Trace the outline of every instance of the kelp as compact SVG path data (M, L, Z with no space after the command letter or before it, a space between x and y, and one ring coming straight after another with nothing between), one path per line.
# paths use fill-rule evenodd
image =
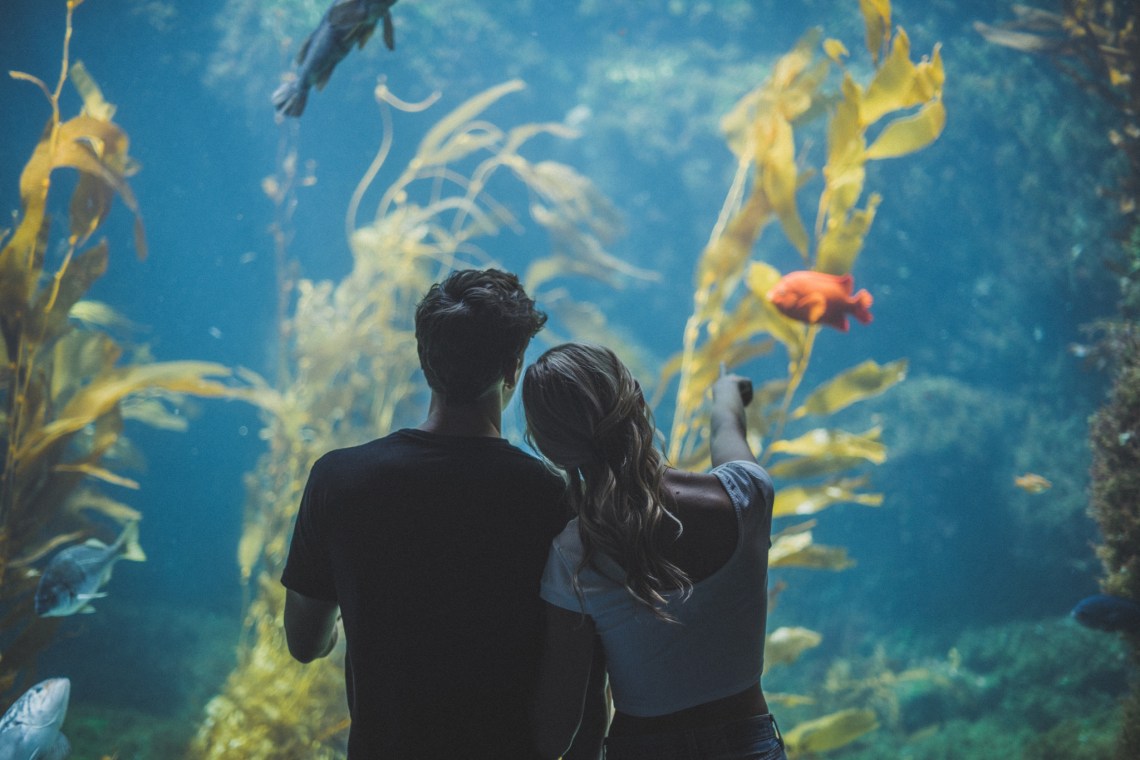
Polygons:
M1062 0L1058 12L1020 4L1011 5L1014 19L991 25L981 21L975 22L974 29L989 42L1019 51L1045 57L1061 72L1084 89L1096 95L1113 110L1115 123L1105 136L1126 158L1129 168L1122 174L1119 190L1097 189L1114 200L1125 219L1122 236L1126 241L1138 222L1137 196L1140 192L1140 128L1136 119L1137 105L1140 101L1140 13L1135 2L1119 2L1115 0Z
M785 317L766 297L783 273L752 255L765 229L776 226L807 269L835 275L851 273L882 199L878 193L865 193L868 162L904 156L926 147L940 135L945 123L942 90L945 76L938 44L928 57L915 63L906 31L892 26L890 0L861 0L868 49L874 65L868 81L862 84L844 64L848 47L812 29L775 64L767 81L741 99L720 122L737 163L736 174L717 223L697 263L692 313L685 327L682 350L665 365L655 402L677 381L667 453L677 466L696 468L708 461L708 394L722 363L735 370L754 366L780 348L787 359L786 371L758 387L747 411L751 441L779 483L774 510L776 516L812 515L840 503L878 507L883 494L866 491L868 476L852 476L850 471L883 463L888 455L877 427L860 434L822 425L788 437L785 430L811 418L827 418L904 380L908 366L904 358L883 365L867 360L815 386L797 404L820 328ZM854 564L843 547L816 546L808 524L775 536L769 555L770 567L841 570ZM789 733L803 751L822 751L845 744L875 727L874 712L830 715ZM826 115L827 160L816 170L797 151L802 127ZM815 183L820 185L811 231L801 218L800 203ZM826 87L831 70L841 69L837 92Z
M783 735L788 752L795 756L809 756L839 748L878 728L879 724L875 712L870 710L851 708L799 724Z
M524 276L525 287L553 316L541 340L586 339L619 344L599 310L573 300L564 282L568 276L586 275L614 285L653 274L627 265L604 250L621 228L614 206L585 178L567 165L525 157L524 151L535 136L573 137L563 125L534 123L503 129L484 116L487 110L525 85L513 80L491 88L456 106L425 133L412 159L381 192L374 219L358 226L356 215L388 155L392 140L389 107L422 112L436 100L410 105L398 100L382 84L376 89L384 130L378 152L353 194L346 221L353 260L351 272L338 282L298 279L291 294L293 305L282 326L282 373L275 385L258 388L267 401L264 437L269 447L247 479L243 534L237 548L237 563L250 596L236 666L221 692L210 703L191 749L191 756L215 758L343 757L348 725L343 708L344 665L341 652L303 667L290 658L280 629L285 593L279 582L300 497L311 466L325 451L370 440L421 418L428 394L419 370L413 322L415 304L446 271L463 266L505 266L481 247L481 242L505 230L546 229L551 243L551 255L530 261ZM263 185L277 203L288 202L295 158ZM526 218L497 196L521 191L529 201ZM284 215L274 237L278 243L288 240ZM297 715L336 715L328 720L297 720Z
M764 672L767 673L773 666L790 664L796 661L802 653L819 645L823 637L817 632L801 627L779 627L766 636L764 663Z
M1111 124L1105 137L1128 161L1116 191L1098 187L1096 193L1112 199L1121 215L1121 256L1105 263L1121 283L1117 320L1096 327L1106 333L1097 351L1113 368L1112 388L1105 403L1090 420L1090 449L1092 454L1089 513L1099 526L1103 544L1096 549L1104 570L1100 585L1107 593L1140 600L1137 504L1138 484L1134 437L1140 400L1139 343L1136 338L1137 295L1140 291L1140 269L1134 263L1140 259L1140 128L1136 116L1140 103L1140 3L1109 0L1062 0L1058 12L1013 4L1014 19L994 25L976 21L974 27L987 41L1023 52L1047 57L1058 70L1111 108ZM1140 685L1133 677L1130 694L1124 700L1114 757L1130 759L1140 753ZM1133 664L1140 663L1140 637L1128 636ZM1043 484L1027 481L1021 487L1042 488Z
M59 620L39 618L34 614L33 599L41 563L57 550L101 534L107 521L123 524L141 519L139 511L98 491L98 483L135 491L140 484L115 471L118 454L126 448L125 419L179 430L171 420L185 395L234 398L242 395L228 368L209 362L179 361L146 364L124 356L123 348L99 328L126 324L111 307L82 301L89 288L106 270L110 249L104 240L87 246L110 212L117 196L135 217L135 247L140 259L146 256L145 234L139 208L127 179L138 169L128 153L128 135L111 120L114 110L80 61L68 66L73 12L80 0L67 3L66 28L60 76L53 90L35 76L13 71L12 77L35 84L47 97L52 114L19 179L21 214L11 235L0 235L0 329L3 335L5 360L0 367L1 430L5 457L0 478L0 693L5 704L19 694L33 676L35 657L50 643ZM57 268L50 272L47 253L54 237L48 208L54 173L61 168L79 172L70 198L67 231ZM63 121L59 99L68 76L84 100L82 113Z

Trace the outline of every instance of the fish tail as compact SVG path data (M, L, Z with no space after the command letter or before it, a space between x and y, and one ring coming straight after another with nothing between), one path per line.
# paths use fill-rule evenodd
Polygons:
M851 313L860 323L865 324L869 323L874 319L869 310L873 303L873 297L867 290L863 289L854 294L852 302L853 308Z
M124 529L123 533L118 542L120 545L120 555L122 559L134 561L146 561L146 556L138 540L138 521L131 521Z
M272 100L276 109L279 114L295 117L301 116L307 103L308 87L303 86L300 78L282 83L272 95Z

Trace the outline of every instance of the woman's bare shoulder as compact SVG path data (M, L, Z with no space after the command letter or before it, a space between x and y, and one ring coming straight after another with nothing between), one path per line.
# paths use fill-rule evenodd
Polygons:
M666 473L662 483L667 499L679 507L697 510L733 510L732 502L718 477L710 473L684 471L670 468Z

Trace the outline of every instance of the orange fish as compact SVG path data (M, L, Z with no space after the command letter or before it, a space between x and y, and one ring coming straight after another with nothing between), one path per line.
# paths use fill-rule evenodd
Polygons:
M1053 484L1043 476L1033 473L1026 473L1022 475L1015 477L1014 481L1015 485L1032 494L1037 494L1049 489Z
M873 320L869 309L873 302L871 294L864 289L853 294L853 278L849 273L842 276L813 271L794 271L784 276L767 295L768 300L781 312L789 317L810 324L825 324L844 332L848 330L848 313L865 325Z

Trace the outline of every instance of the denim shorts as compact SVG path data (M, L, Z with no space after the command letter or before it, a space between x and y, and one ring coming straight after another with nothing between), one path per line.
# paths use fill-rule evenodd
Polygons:
M604 760L787 760L782 739L774 718L770 714L766 714L709 728L682 729L674 731L642 735L629 735L606 738Z

